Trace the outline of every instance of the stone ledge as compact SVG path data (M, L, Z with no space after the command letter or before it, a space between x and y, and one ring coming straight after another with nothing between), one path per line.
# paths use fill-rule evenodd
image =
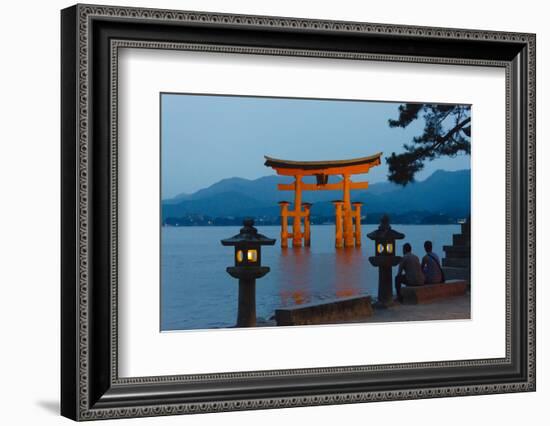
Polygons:
M469 246L444 245L446 246L443 246L443 250L445 251L446 257L451 258L470 258L471 251Z
M447 267L442 267L446 279L447 279L448 282L452 280L464 280L468 282L469 282L470 278L470 270L469 268Z
M444 283L414 287L402 287L401 292L404 304L415 304L428 303L434 300L463 295L466 294L467 286L467 281L463 280L449 280Z
M445 267L455 267L468 268L470 265L470 259L469 257L463 258L450 258L446 257L442 259L442 266Z
M370 296L358 296L340 299L335 299L320 303L315 303L300 305L288 308L275 309L275 318L278 326L300 325L327 324L353 320L371 316L373 315L372 301Z

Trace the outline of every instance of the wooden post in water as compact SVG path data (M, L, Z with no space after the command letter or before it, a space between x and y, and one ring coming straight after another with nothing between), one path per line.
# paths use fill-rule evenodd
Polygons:
M304 245L305 247L309 247L311 243L311 239L310 218L311 208L312 204L310 203L303 203L304 209Z
M352 203L354 207L355 229L354 235L355 237L355 246L360 248L361 244L361 207L363 203L359 202L355 202L353 203Z
M280 235L281 239L281 248L288 248L288 237L289 239L288 230L288 207L290 203L286 201L280 201L279 203L281 211L281 231Z
M343 174L343 213L344 219L343 223L344 243L344 247L350 247L354 246L353 225L352 209L351 205L350 196L350 178L348 174Z
M343 206L343 202L340 200L334 200L333 203L335 207L335 248L339 248L343 247L343 214L342 210Z
M302 247L302 232L301 227L302 205L302 176L298 174L295 178L295 198L294 203L293 232L293 236L292 241L293 247Z

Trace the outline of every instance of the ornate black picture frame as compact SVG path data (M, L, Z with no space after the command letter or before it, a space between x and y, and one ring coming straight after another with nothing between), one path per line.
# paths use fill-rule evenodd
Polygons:
M254 16L83 5L76 5L61 11L62 87L62 272L61 295L62 339L61 414L75 420L83 420L270 408L514 392L535 390L535 35L515 33ZM117 147L116 142L117 48L175 49L313 57L501 67L506 71L507 144L506 185L506 354L505 358L421 363L353 366L328 366L324 368L152 377L119 378L117 360Z

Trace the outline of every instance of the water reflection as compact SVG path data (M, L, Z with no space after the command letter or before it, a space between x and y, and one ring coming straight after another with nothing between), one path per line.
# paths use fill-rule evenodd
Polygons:
M335 277L334 282L335 294L337 298L359 295L361 284L365 284L366 276L361 272L363 271L362 264L365 260L362 255L361 247L348 247L346 248L340 248L335 250Z
M311 251L309 247L292 247L288 248L280 248L281 252L279 258L279 265L280 275L284 282L280 289L281 306L299 305L304 303L308 303L311 299L310 284L311 286Z
M177 228L163 227L162 232L161 283L161 330L201 329L233 326L236 316L238 287L235 280L226 273L226 267L233 263L232 253L219 243L220 239L239 233L239 227L187 227ZM374 244L365 244L360 248L334 248L334 226L314 225L312 229L313 240L311 247L281 249L278 245L264 249L262 253L262 263L271 268L271 272L257 282L257 316L269 319L277 308L319 302L330 299L368 294L375 295L377 290L378 271L368 263L368 257L374 255ZM443 257L442 246L452 244L452 234L460 232L459 225L424 226L400 225L398 229L406 234L405 242L411 242L415 254L422 255L422 245L426 238L434 242L434 252ZM277 236L279 227L260 227L261 232L268 236Z
M329 253L312 253L311 249L307 247L282 248L278 257L279 287L281 306L287 306L298 305L311 302L313 296L322 299L349 297L361 294L366 287L368 278L365 272L366 260L360 248L353 247L336 249Z

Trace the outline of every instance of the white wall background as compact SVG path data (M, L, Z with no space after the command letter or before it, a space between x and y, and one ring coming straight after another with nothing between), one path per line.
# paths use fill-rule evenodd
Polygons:
M0 86L0 193L2 202L0 212L0 393L2 424L69 424L68 420L58 416L59 394L59 203L59 62L59 10L73 3L67 1L53 0L47 2L13 1L2 4ZM549 273L541 266L550 253L545 240L550 237L548 223L544 219L550 217L548 191L550 172L543 160L550 157L549 134L544 118L550 114L548 83L550 72L550 35L544 1L536 0L512 1L506 0L485 2L466 0L458 2L394 0L390 2L269 0L261 2L249 0L160 0L102 1L109 4L360 21L529 32L537 32L538 162L538 310L538 389L536 393L348 405L147 419L119 420L120 424L169 424L210 425L239 423L245 425L295 424L315 420L317 424L325 425L348 422L388 424L457 425L487 421L499 425L526 424L546 424L548 413L545 406L550 399L549 336Z

